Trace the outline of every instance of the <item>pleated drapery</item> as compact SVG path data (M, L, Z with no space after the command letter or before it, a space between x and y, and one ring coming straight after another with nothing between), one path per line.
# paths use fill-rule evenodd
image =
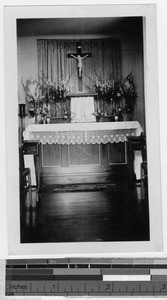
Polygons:
M66 54L76 53L76 47L78 40L67 40L45 39L37 39L38 59L38 75L41 83L46 78L57 86L61 81L68 82L68 93L74 93L78 92L78 75L77 60L73 58L68 58ZM91 57L85 58L83 62L82 76L83 84L82 88L83 92L93 92L95 89L95 85L97 81L97 77L100 77L103 82L107 81L108 79L115 78L119 78L121 73L121 58L120 43L118 39L114 38L110 38L108 39L101 39L81 40L81 45L82 53L91 53Z

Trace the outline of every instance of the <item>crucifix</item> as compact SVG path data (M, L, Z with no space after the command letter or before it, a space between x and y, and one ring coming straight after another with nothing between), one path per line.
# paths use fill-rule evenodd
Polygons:
M78 68L78 90L81 91L82 91L82 72L83 62L82 62L86 57L90 57L93 55L90 53L82 53L81 48L81 43L77 43L77 53L71 53L67 54L68 59L69 58L73 58L77 60L78 66L77 64Z

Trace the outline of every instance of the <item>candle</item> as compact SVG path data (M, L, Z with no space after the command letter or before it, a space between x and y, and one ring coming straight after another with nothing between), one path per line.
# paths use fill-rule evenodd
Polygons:
M97 110L99 111L100 110L99 101L98 99L97 101Z
M113 99L111 99L111 112L113 109Z

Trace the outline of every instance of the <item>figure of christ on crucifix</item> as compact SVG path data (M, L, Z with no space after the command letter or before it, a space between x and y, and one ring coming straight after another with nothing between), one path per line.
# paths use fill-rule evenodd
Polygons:
M92 56L91 53L82 53L81 50L81 44L79 43L77 43L77 53L71 53L67 54L68 59L69 58L73 58L77 60L78 64L77 63L78 69L78 90L81 91L82 91L82 74L83 62L82 62L86 57L90 57Z
M77 56L76 56L72 54L71 55L72 57L78 60L78 65L79 77L81 77L82 71L82 67L83 63L82 65L82 60L87 57L88 57L88 54L87 54L84 56L83 57L78 54Z

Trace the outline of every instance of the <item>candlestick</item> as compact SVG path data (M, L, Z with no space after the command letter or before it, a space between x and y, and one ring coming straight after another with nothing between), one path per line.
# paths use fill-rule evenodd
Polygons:
M21 140L22 143L23 141L23 132L25 128L25 120L24 119L26 115L25 112L25 104L19 104L19 115L21 123L20 126Z
M25 111L25 104L19 104L19 114L20 118L24 118L26 116Z

